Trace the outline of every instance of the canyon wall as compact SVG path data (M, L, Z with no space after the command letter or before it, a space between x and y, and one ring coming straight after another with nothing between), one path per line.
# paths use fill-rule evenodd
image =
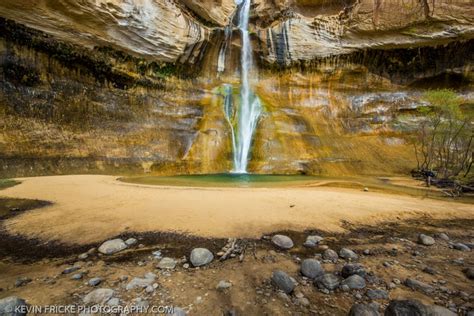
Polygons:
M159 174L227 172L232 169L231 131L224 115L223 84L233 84L234 100L238 102L240 36L236 28L236 7L233 0L196 1L192 0L99 0L91 1L53 0L15 1L5 0L0 3L0 176L70 173L155 173ZM264 104L264 112L258 124L249 171L263 173L301 173L327 175L390 174L405 174L416 164L408 137L419 121L418 107L427 105L422 96L426 89L447 87L455 89L465 101L463 107L468 113L473 104L474 12L470 1L365 1L255 0L252 5L251 34L258 72L254 88ZM220 55L225 61L225 69L218 72Z

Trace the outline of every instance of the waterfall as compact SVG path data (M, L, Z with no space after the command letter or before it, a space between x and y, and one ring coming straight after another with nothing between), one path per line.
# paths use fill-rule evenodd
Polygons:
M239 27L242 37L241 62L241 79L240 102L240 106L238 110L237 133L233 132L234 154L234 168L233 172L238 173L246 173L251 145L253 136L262 108L259 98L251 91L250 84L250 78L252 71L253 60L251 43L248 29L249 23L250 6L251 0L235 0L240 9L239 16Z

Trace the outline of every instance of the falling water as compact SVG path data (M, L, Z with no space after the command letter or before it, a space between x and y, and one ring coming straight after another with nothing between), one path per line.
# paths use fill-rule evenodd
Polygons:
M250 77L252 69L252 50L248 28L249 24L250 4L252 0L236 0L236 4L240 6L239 19L239 26L242 36L241 67L241 79L240 106L237 114L238 116L237 127L238 133L233 132L234 154L234 168L233 172L238 173L246 173L248 164L249 154L252 143L252 139L261 111L261 104L259 98L250 90Z

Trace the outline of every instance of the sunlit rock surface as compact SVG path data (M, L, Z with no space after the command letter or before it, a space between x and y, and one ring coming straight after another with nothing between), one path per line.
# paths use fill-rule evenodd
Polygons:
M93 1L5 0L0 2L0 176L11 176L65 173L154 173L161 174L226 172L232 169L232 136L225 114L223 84L232 84L234 105L239 103L239 64L241 39L236 27L234 0L199 1L189 0L101 0ZM302 173L332 175L375 174L398 174L407 172L416 164L408 137L421 120L416 109L427 105L422 96L426 88L454 88L465 101L463 107L467 112L474 102L473 85L473 8L469 1L438 2L426 12L421 2L377 1L339 2L299 0L291 1L255 0L252 5L250 32L258 72L253 87L262 102L263 110L254 139L249 171L261 173ZM218 72L220 56L225 56L224 70Z

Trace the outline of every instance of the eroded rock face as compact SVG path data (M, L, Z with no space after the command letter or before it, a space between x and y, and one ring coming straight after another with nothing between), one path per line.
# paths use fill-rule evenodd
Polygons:
M0 84L0 151L1 177L9 177L92 171L111 174L123 169L137 173L175 174L180 173L218 173L232 170L232 152L231 131L224 114L223 83L232 83L235 101L238 97L240 37L236 25L234 0L203 1L105 0L96 1L6 0L0 3L0 15L19 22L4 29L5 20L0 18L0 61L2 68ZM295 173L337 175L406 173L416 165L407 134L417 128L420 119L416 110L427 105L422 96L425 88L442 88L448 82L468 103L472 101L473 64L472 8L467 1L441 2L431 9L429 24L419 1L405 6L395 1L380 1L375 11L373 1L320 1L254 0L250 30L259 77L253 88L266 108L257 125L249 171L256 173ZM217 74L217 60L225 42L228 46L225 73ZM44 32L29 38L19 23ZM288 67L295 67L298 71L282 71Z
M149 56L164 62L195 62L200 53L200 47L204 45L210 34L209 30L179 6L179 2L170 1L136 0L89 0L85 1L63 0L59 2L52 0L44 0L32 2L27 0L1 2L0 7L3 17L8 18L46 32L66 42L72 42L90 47L110 45L132 53L144 56ZM226 5L226 12L217 12L212 16L223 14L233 9Z

